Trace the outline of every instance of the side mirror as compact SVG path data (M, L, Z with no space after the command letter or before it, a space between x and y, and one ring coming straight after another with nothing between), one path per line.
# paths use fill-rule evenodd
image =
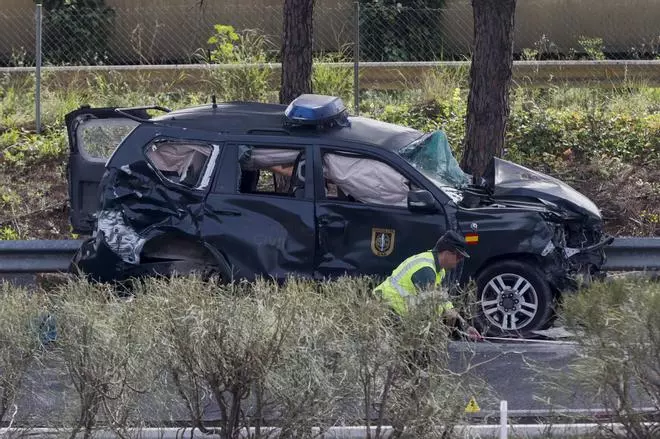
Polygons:
M434 213L438 211L437 205L435 200L433 196L429 191L425 190L413 190L408 192L407 201L407 205L409 210L413 212L428 213Z

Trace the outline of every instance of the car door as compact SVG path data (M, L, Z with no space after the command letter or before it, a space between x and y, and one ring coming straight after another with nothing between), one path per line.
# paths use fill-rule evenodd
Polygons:
M318 231L318 246L316 264L318 276L331 277L347 274L387 275L402 261L413 254L430 249L436 241L448 228L445 214L440 204L436 213L413 212L407 208L407 197L409 189L424 189L422 181L412 173L399 166L386 161L386 151L379 153L346 147L320 146L315 153L316 220Z
M253 279L258 276L264 276L283 281L289 274L311 278L314 269L315 227L312 178L307 178L309 172L308 161L312 150L309 144L286 142L276 138L269 140L258 138L250 141L226 143L222 165L218 167L214 187L207 197L203 234L205 240L224 255L232 269L234 278ZM276 177L277 173L292 175L292 186L288 189L277 188Z
M93 215L98 205L98 185L105 171L105 165L116 148L128 134L140 124L139 118L150 118L146 110L150 108L161 109L160 107L150 107L123 109L119 113L115 107L101 108L92 108L85 106L66 115L65 121L67 129L69 148L69 154L67 166L67 177L70 205L70 220L74 233L90 234L94 225L94 219Z

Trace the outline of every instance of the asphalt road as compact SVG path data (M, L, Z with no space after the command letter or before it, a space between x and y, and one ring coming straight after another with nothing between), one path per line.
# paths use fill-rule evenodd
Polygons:
M570 399L565 396L555 400L556 395L550 395L550 390L542 385L540 375L534 371L536 367L548 367L554 369L565 369L567 364L578 354L577 347L569 342L556 343L544 341L535 341L507 343L485 341L480 343L460 342L453 343L450 349L452 353L452 369L458 372L464 372L471 366L470 373L486 381L495 393L478 404L482 410L499 410L499 401L506 400L509 410L556 410L557 404L568 409L591 409L596 408L585 391L577 391Z
M576 389L574 395L556 400L552 396L550 404L547 400L548 394L539 381L539 376L530 368L531 363L541 364L555 368L564 368L577 353L576 347L570 344L556 344L537 342L506 343L485 341L477 343L469 342L455 342L450 345L451 367L454 372L465 372L467 365L471 367L468 372L487 382L494 392L490 397L476 401L482 411L498 410L500 400L507 400L509 411L552 410L558 404L570 409L596 409L585 392ZM76 404L75 395L62 368L43 366L32 372L24 384L27 396L22 399L16 409L15 422L20 424L27 422L34 426L54 426L67 421L65 414ZM152 397L146 398L141 407L142 417L156 421L174 422L187 420L186 413L172 388L170 393L161 396L159 405L155 405ZM209 403L205 410L205 418L211 420L218 417L219 412L214 404Z

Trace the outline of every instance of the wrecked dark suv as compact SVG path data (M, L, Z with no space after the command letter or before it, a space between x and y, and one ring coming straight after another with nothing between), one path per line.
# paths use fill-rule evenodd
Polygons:
M70 144L69 181L73 231L90 235L72 260L72 268L100 281L116 281L136 276L202 271L216 274L227 281L267 276L282 280L291 275L320 279L345 275L386 275L408 256L428 249L448 228L456 229L466 237L472 255L451 276L460 285L476 279L480 299L477 323L491 328L490 333L520 333L545 327L551 319L553 305L561 292L572 288L580 280L598 276L610 238L602 232L600 211L590 200L560 181L505 160L495 159L478 185L458 167L442 130L428 133L363 117L349 116L339 98L304 94L288 106L260 103L215 103L174 111L162 107L108 108L82 107L66 116Z

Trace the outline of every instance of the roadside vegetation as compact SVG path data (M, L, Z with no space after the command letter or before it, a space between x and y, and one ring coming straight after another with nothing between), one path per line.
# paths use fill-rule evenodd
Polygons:
M255 430L254 439L272 437L272 427L277 427L280 438L316 437L331 426L372 425L372 438L384 437L384 426L399 425L416 437L455 437L453 427L465 421L465 407L472 396L487 405L489 387L462 367L450 366L447 345L452 330L432 315L433 306L426 306L395 322L385 307L370 294L372 283L369 278L342 278L320 285L308 281L291 279L282 286L263 280L226 285L190 276L170 279L149 279L133 282L129 289L95 284L70 277L51 287L47 294L36 294L39 304L27 312L18 312L35 303L7 301L8 296L23 300L18 289L5 285L4 310L11 305L17 310L0 328L2 338L13 343L4 357L17 358L17 362L3 364L1 385L12 392L10 402L13 426L26 431L36 423L57 429L63 437L91 437L98 429L110 430L119 437L134 437L128 428L140 428L157 419L182 421L203 433L216 433L222 438L232 438L247 427ZM29 368L31 379L42 383L40 374L55 371L57 386L22 386L20 378ZM40 410L48 412L47 420L32 415Z
M63 115L81 105L103 106L159 104L174 109L210 102L212 93L220 100L249 99L278 102L277 86L269 82L266 75L254 69L246 71L239 69L241 63L264 60L267 42L252 33L238 34L229 26L220 26L210 41L214 48L205 58L209 66L216 62L236 63L238 70L221 75L211 69L195 78L186 77L158 78L121 72L106 74L80 73L63 78L50 74L44 75L42 87L42 134L35 134L34 76L6 75L0 78L0 206L0 239L65 239L75 237L70 232L66 175L67 141ZM660 89L632 82L620 87L573 87L557 84L542 88L515 86L512 90L511 113L507 134L507 158L562 179L593 199L603 212L608 232L618 235L660 236ZM426 75L420 87L394 92L364 90L361 94L359 114L424 130L445 129L456 156L460 160L468 87L468 70L439 70ZM313 78L314 92L341 96L349 107L353 106L352 69L315 65ZM320 55L317 61L346 61L347 57L341 53Z
M572 398L578 393L584 395L584 407L602 407L602 413L610 416L612 420L597 416L595 422L599 424L599 437L642 439L658 437L660 433L660 425L649 423L641 413L641 408L651 415L660 413L660 318L660 284L647 278L633 278L595 284L577 294L566 297L560 311L560 324L576 335L575 340L576 348L581 354L560 370L551 369L545 364L531 364L544 388L542 399L552 406L558 398ZM610 422L621 423L621 428L614 429Z
M180 422L201 432L229 439L250 428L254 438L318 437L330 427L371 426L371 438L384 438L389 426L406 427L405 437L452 439L463 434L457 427L470 421L465 409L473 396L483 409L498 406L497 394L473 372L475 353L466 348L462 362L450 357L447 344L456 334L433 315L434 304L424 304L397 321L370 292L374 284L370 278L340 278L321 284L292 278L280 286L268 280L223 284L191 275L186 277L142 279L122 286L92 284L69 275L46 288L29 290L3 284L0 306L5 318L0 324L2 423L29 434L30 428L44 424L59 431L59 437L91 437L100 430L108 430L122 438L136 437L136 430L152 426L156 420ZM544 363L527 362L542 390L538 397L561 412L557 401L570 401L580 394L586 407L603 407L593 420L600 428L593 438L651 438L659 434L637 413L641 407L660 413L659 387L660 351L660 285L643 278L629 278L594 284L566 297L559 312L560 323L575 334L575 348L582 353L557 370ZM564 437L549 423L546 438ZM562 424L578 422L563 412ZM512 424L510 437L518 437ZM613 429L610 422L622 424Z

